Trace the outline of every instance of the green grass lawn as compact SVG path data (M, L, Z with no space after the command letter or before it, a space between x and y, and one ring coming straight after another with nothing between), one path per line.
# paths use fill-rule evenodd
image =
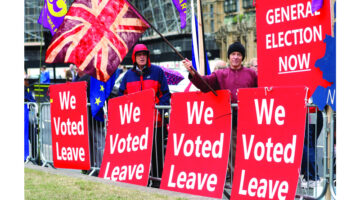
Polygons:
M170 200L185 200L185 199L146 192L142 192L137 190L124 188L117 186L96 182L84 180L79 178L58 175L31 169L25 168L24 177L24 191L25 199L34 199L38 200L59 199L63 200L68 199L98 199L135 200L153 200L157 199Z

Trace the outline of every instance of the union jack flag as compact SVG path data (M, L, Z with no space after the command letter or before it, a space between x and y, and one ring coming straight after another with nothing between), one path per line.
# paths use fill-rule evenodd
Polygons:
M55 34L46 52L45 63L73 63L81 70L99 80L105 82L109 79L128 52L137 41L141 35L149 26L139 13L125 0L75 0L64 19L64 21Z

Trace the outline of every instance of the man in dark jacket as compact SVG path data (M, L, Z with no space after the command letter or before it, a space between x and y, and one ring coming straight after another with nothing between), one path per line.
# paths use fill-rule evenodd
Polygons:
M158 66L151 64L150 59L150 52L144 44L136 44L133 50L132 58L133 64L133 68L126 72L120 85L119 92L119 96L120 96L148 89L154 89L155 93L155 101L156 105L170 105L170 94L169 89L165 75L163 70ZM163 126L162 118L160 112L156 112L155 121L156 119L153 141L152 159L151 176L160 178L162 174L163 168L163 164L164 148L167 136L167 131L166 126L167 125ZM159 187L161 183L157 181L153 181L152 187Z

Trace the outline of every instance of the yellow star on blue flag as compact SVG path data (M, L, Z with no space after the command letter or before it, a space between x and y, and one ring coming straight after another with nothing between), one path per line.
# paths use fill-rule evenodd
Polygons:
M99 105L102 101L101 102L100 97L95 99L95 104L99 106Z
M99 121L104 121L104 116L103 109L102 109L104 105L106 100L109 96L112 90L115 83L116 78L118 77L119 73L114 73L107 82L103 82L96 79L92 77L90 79L90 99L91 111L93 118Z

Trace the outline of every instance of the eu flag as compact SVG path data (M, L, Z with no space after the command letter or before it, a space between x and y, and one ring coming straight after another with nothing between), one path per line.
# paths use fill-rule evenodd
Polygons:
M96 120L100 121L104 121L104 116L103 109L102 109L106 100L109 96L113 88L116 79L121 72L122 71L121 69L117 69L117 70L110 78L107 82L103 82L96 79L91 76L90 79L90 97L91 111L92 115Z

